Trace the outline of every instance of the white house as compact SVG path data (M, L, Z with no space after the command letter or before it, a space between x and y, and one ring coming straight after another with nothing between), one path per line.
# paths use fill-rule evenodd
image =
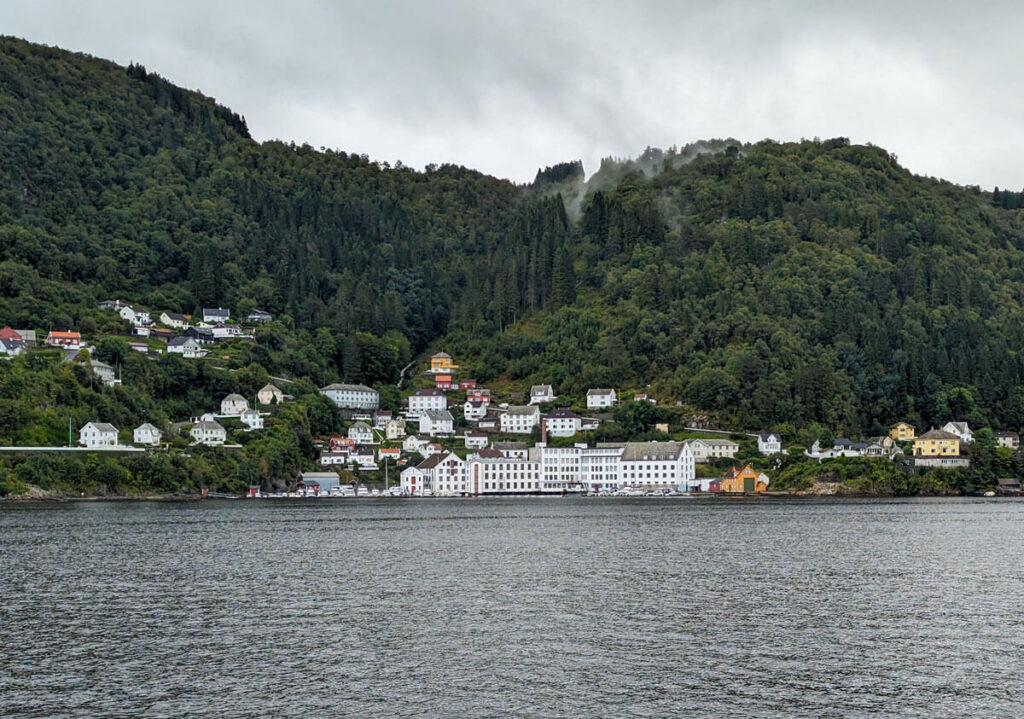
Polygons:
M547 402L551 402L556 399L551 385L536 385L531 387L530 394L529 404L533 405Z
M249 408L243 411L239 416L242 423L247 426L247 431L262 429L264 428L264 418L257 410Z
M220 308L207 308L203 307L203 322L209 324L226 323L230 318L230 312L228 309Z
M273 384L267 384L257 392L257 401L262 405L280 404L284 399L284 393Z
M239 416L245 411L249 409L248 402L244 396L233 393L226 396L221 403L221 410L220 414L224 416Z
M482 449L467 458L467 466L466 493L474 495L538 493L542 491L541 471L539 462L522 457L509 457L496 450L490 449Z
M104 363L91 358L90 362L92 371L95 376L100 379L105 386L114 386L122 383L117 377L114 368Z
M760 432L757 437L758 451L764 455L771 455L781 453L781 438L778 434L767 432Z
M466 462L453 453L441 452L427 458L414 468L407 469L401 473L401 486L404 491L412 496L421 495L428 489L434 494L461 494L467 492L466 479Z
M465 448L476 449L486 448L489 443L489 436L485 433L481 432L467 431L464 436Z
M373 444L373 435L372 428L366 423L362 421L357 421L348 429L348 438L353 440L358 444Z
M463 414L465 419L470 422L476 422L486 417L488 410L488 403L481 401L467 400L463 406Z
M419 390L415 392L407 398L408 406L407 416L412 419L418 418L422 412L433 410L438 411L443 410L447 410L447 399L445 393L435 388Z
M429 437L423 437L416 435L409 435L404 439L402 447L404 452L413 453L420 453L422 449L429 444Z
M203 420L195 424L190 431L190 436L194 439L196 443L213 446L225 444L226 438L226 430L216 421Z
M186 358L200 358L205 357L208 353L207 349L202 348L196 340L190 337L179 336L172 339L168 342L167 352L173 354L179 354Z
M733 459L739 448L738 443L729 440L700 438L688 441L695 458L698 463L705 463L722 458Z
M356 449L350 455L350 462L354 463L358 469L366 471L373 471L378 469L378 465L376 461L373 449Z
M587 408L590 409L611 407L615 405L617 401L617 396L614 389L589 389L587 392Z
M320 392L329 398L340 408L357 409L377 409L379 405L379 393L371 388L364 385L359 385L335 383L322 388Z
M179 329L186 329L190 326L189 318L182 314L170 312L162 312L159 318L160 323L168 327Z
M1018 433L1006 431L995 431L994 434L996 443L998 446L1007 448L1015 451L1019 449L1020 443L1020 438Z
M405 420L396 418L388 421L385 426L385 435L388 440L393 440L405 437L406 433Z
M390 422L393 418L392 412L389 410L384 410L378 409L372 413L372 426L376 429L385 430L388 422Z
M561 408L548 413L543 419L545 428L548 435L556 437L570 437L578 433L581 428L581 419L579 416L567 409Z
M946 423L940 430L957 435L962 443L970 444L973 440L973 434L969 427L967 422L955 422L951 421Z
M247 315L247 321L253 323L265 324L273 321L273 316L271 313L258 309L254 309Z
M23 340L16 338L10 338L0 337L0 354L11 356L15 356L20 354L26 350L26 344Z
M159 445L162 438L162 431L150 423L144 423L133 430L133 443L155 446Z
M448 410L427 410L420 413L419 420L419 432L433 436L452 434L454 431L454 418Z
M505 413L501 415L500 422L501 431L505 433L512 433L529 434L540 422L540 412L538 407L530 405L531 406L510 406Z
M129 304L122 304L117 311L121 318L129 322L136 327L144 327L153 324L149 312L140 308L136 308Z
M81 428L79 444L89 448L113 447L118 446L118 429L109 423L89 422Z

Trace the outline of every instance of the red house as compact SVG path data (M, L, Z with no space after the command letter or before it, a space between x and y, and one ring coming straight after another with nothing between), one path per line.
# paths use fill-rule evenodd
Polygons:
M481 402L488 405L490 401L490 390L482 388L472 388L467 391L467 401L474 402Z
M452 375L437 375L435 378L435 389L448 390L452 388L453 384Z
M45 341L47 345L58 347L77 348L81 346L81 337L80 332L70 331L50 331Z
M459 390L473 390L476 386L476 379L465 379L459 381L458 386Z
M342 437L332 437L329 442L329 447L331 452L340 452L348 450L349 451L354 450L355 446L355 440L350 438Z

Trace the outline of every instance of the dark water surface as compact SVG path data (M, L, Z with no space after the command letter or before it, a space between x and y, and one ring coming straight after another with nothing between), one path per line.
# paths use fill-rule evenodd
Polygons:
M971 500L873 501L732 501L669 499L534 498L461 500L296 500L0 505L0 717L133 717L526 716L533 717L795 716L1024 717L1024 502Z

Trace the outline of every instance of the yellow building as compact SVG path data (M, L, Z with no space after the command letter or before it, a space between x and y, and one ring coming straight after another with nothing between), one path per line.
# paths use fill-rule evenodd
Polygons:
M915 439L915 428L905 422L901 422L891 427L889 436L893 439L899 441L907 441Z
M914 457L958 457L960 453L960 439L957 435L947 432L933 429L914 439Z
M430 361L431 363L430 372L435 373L441 372L446 373L454 372L459 369L459 365L454 363L451 356L444 352L440 352L432 356Z
M741 469L733 467L724 475L720 483L720 491L728 493L742 493L765 492L768 484L765 477L758 474L749 464Z

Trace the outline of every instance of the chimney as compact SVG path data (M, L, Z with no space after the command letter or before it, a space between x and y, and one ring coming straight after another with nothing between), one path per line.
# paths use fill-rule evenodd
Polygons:
M545 418L542 416L541 420L541 424L542 432L541 430L542 442L546 443L546 432L547 434Z

